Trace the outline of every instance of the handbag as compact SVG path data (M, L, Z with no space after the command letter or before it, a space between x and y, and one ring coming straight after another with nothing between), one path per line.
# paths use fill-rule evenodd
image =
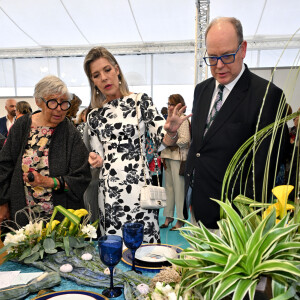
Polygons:
M139 199L140 197L140 205L142 209L157 209L162 208L166 206L166 192L165 188L160 186L159 178L157 173L158 182L158 186L154 186L150 184L148 185L147 186L146 176L145 159L143 155L142 150L141 136L139 126L139 120L138 115L137 100L138 94L136 97L136 109L137 123L139 138L140 152L142 159L142 164L144 171L144 178L145 184L141 189Z
M185 159L183 162L183 159L180 163L179 174L180 176L184 176L185 172L186 163Z

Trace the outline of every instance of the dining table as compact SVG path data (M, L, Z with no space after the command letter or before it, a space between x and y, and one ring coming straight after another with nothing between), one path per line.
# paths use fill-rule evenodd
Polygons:
M104 290L100 288L84 285L80 285L75 282L65 278L61 276L61 282L59 285L51 287L51 290L56 292L60 291L73 290L87 291L102 294L100 293ZM28 273L43 272L43 271L35 267L28 265L15 261L7 261L3 263L3 254L0 257L0 272L19 271L22 273ZM138 262L137 267L141 272L142 270L142 275L149 277L153 277L161 270L163 265L157 265L157 263L154 267L150 267L153 265L142 265L142 263L140 267ZM131 270L131 257L129 253L129 249L123 250L123 255L122 259L116 267L123 272L127 272ZM176 246L169 245L165 245L157 244L160 246L171 248L175 247L174 249L179 253L182 249ZM37 293L33 293L24 298L25 300L29 300L37 298ZM120 300L125 299L124 294L124 289L123 289L122 295L113 299ZM144 244L140 247L146 246L145 247L150 245ZM0 249L2 243L0 240ZM97 243L95 243L95 247L97 247Z

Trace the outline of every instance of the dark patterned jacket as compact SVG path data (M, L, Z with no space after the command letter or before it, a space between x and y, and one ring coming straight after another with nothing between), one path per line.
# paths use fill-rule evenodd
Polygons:
M71 124L69 120L65 119L56 128L53 134L49 148L49 177L55 177L62 176L69 187L69 191L61 193L53 192L53 202L54 206L61 205L66 208L71 208L76 209L84 207L83 200L83 195L91 179L90 167L88 161L88 152L77 129ZM11 128L6 142L0 153L0 204L9 203L11 219L14 220L15 213L26 206L22 166L22 158L28 139L31 123L31 115L27 114L17 120ZM29 222L23 214L18 214L17 223L22 226Z

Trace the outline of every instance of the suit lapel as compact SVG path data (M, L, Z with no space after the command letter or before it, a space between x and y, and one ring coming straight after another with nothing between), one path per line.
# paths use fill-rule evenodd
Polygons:
M210 106L213 93L215 86L215 81L212 77L212 79L208 84L207 86L203 88L202 93L201 92L198 96L197 102L198 100L197 110L192 114L195 116L194 118L196 125L193 129L193 139L198 141L195 143L200 146L201 146L203 140L203 136L206 122Z
M224 104L221 108L214 121L207 132L204 139L206 141L208 140L219 130L235 111L238 106L244 101L249 85L249 78L250 72L247 67L243 74L230 93Z

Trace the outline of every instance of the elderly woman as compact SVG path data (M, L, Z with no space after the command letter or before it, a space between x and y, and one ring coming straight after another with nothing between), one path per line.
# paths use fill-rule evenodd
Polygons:
M145 160L145 139L147 132L158 148L162 141L167 145L175 144L178 136L177 130L182 122L189 117L180 118L178 114L185 108L175 107L173 117L165 120L159 114L150 97L145 94L135 94L130 92L120 67L113 55L103 47L95 47L89 51L84 62L84 68L90 84L92 97L91 104L94 109L89 113L87 123L89 128L90 142L92 151L89 157L89 161L92 167L101 167L99 178L99 191L98 202L100 210L100 227L102 233L122 235L121 226L127 222L138 222L144 224L144 241L151 243L161 242L158 223L158 210L146 210L141 208L139 202L140 188L145 185L144 174L145 169L147 181L150 182L149 166L143 167ZM140 149L140 139L141 137L142 155ZM138 112L138 121L136 112Z
M71 208L75 209L83 207L83 194L89 183L91 176L88 161L88 152L77 130L65 116L70 106L70 95L64 82L55 76L46 76L35 85L34 95L36 103L41 110L34 114L27 114L17 120L11 129L5 145L0 153L0 222L11 217L12 221L16 217L17 224L24 226L28 221L25 214L15 214L20 210L25 208L38 213L42 216L47 216L52 213L54 206L61 205L66 208Z

